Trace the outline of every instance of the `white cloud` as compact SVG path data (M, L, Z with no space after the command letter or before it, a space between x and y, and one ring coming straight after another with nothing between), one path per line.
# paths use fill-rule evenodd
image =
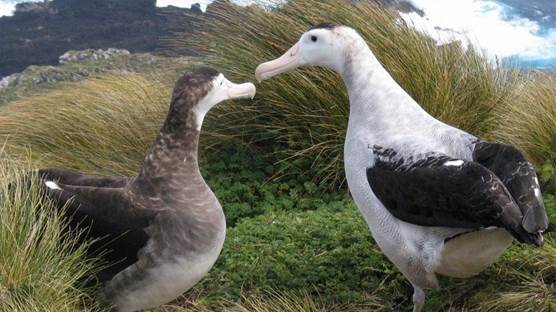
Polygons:
M0 2L0 16L9 16L13 15L13 10L15 9L15 5L10 3L8 3Z
M556 29L546 35L540 35L540 24L525 18L505 16L505 8L501 5L492 1L476 0L411 0L414 5L425 12L424 18L415 13L402 14L402 18L407 22L411 23L418 29L432 36L441 44L455 40L459 40L466 44L470 42L479 48L484 49L490 54L501 58L515 56L525 59L544 59L556 57Z
M38 0L33 1L31 0L0 0L0 17L3 16L10 16L14 14L16 4L22 2L37 2Z

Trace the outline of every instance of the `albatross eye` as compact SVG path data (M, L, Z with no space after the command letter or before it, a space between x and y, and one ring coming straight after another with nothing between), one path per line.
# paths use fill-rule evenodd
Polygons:
M318 40L317 36L311 36L311 41L313 42L317 42Z

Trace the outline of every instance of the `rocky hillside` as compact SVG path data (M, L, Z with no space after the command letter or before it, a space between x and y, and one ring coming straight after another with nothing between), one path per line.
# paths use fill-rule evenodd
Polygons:
M167 28L168 23L173 17L185 14L203 14L197 5L190 10L174 7L156 8L156 0L54 0L46 3L21 3L17 5L14 16L0 18L0 78L23 70L30 65L52 65L58 63L58 57L69 50L100 49L115 48L128 50L133 53L155 51L158 47L158 39Z
M131 73L149 73L158 77L162 80L173 82L178 74L191 66L199 66L199 61L194 57L168 57L146 53L136 53L132 54L127 50L110 48L105 50L97 49L90 49L78 51L68 51L58 58L59 65L55 66L51 65L43 66L30 65L23 72L15 73L0 79L0 107L10 102L27 96L40 94L62 83L79 81L84 79L93 78L108 74Z

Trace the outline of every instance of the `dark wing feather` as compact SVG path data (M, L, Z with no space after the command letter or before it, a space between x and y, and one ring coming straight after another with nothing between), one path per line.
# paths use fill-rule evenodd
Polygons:
M387 209L391 213L397 218L410 223L426 226L433 226L475 228L494 226L502 227L506 229L520 241L537 244L541 244L539 238L526 232L521 226L522 215L520 210L501 181L489 170L477 163L459 161L441 154L428 154L406 159L401 158L391 149L385 150L375 147L375 165L367 169L368 181L374 193ZM455 165L444 165L451 161L456 161Z
M508 145L484 142L480 142L475 145L473 155L474 161L484 166L494 173L502 182L508 190L521 210L523 217L522 225L528 232L533 233L543 232L547 230L548 226L548 219L541 194L537 176L534 167L521 152L512 146Z
M137 252L144 247L149 239L148 235L145 230L156 216L154 212L136 207L128 200L122 189L69 186L60 184L61 190L45 188L48 196L56 203L59 208L65 207L65 211L71 229L80 230L85 230L82 239L95 240L88 252L89 256L102 256L103 260L113 264L98 274L98 278L102 281L109 280L120 271L137 261Z
M47 180L56 181L62 184L78 186L99 187L118 188L125 187L132 179L128 177L108 176L95 176L85 175L75 171L64 169L54 168L38 169L38 176L42 179Z

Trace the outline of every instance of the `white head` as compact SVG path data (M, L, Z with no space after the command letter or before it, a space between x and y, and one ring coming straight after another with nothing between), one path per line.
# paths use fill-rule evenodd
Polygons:
M303 34L297 43L287 51L284 55L277 59L262 64L257 67L255 75L259 81L268 79L278 74L292 70L298 67L307 66L320 66L328 68L340 73L343 71L350 48L356 40L362 40L355 30L349 27L337 25L329 23L325 23L313 27Z

